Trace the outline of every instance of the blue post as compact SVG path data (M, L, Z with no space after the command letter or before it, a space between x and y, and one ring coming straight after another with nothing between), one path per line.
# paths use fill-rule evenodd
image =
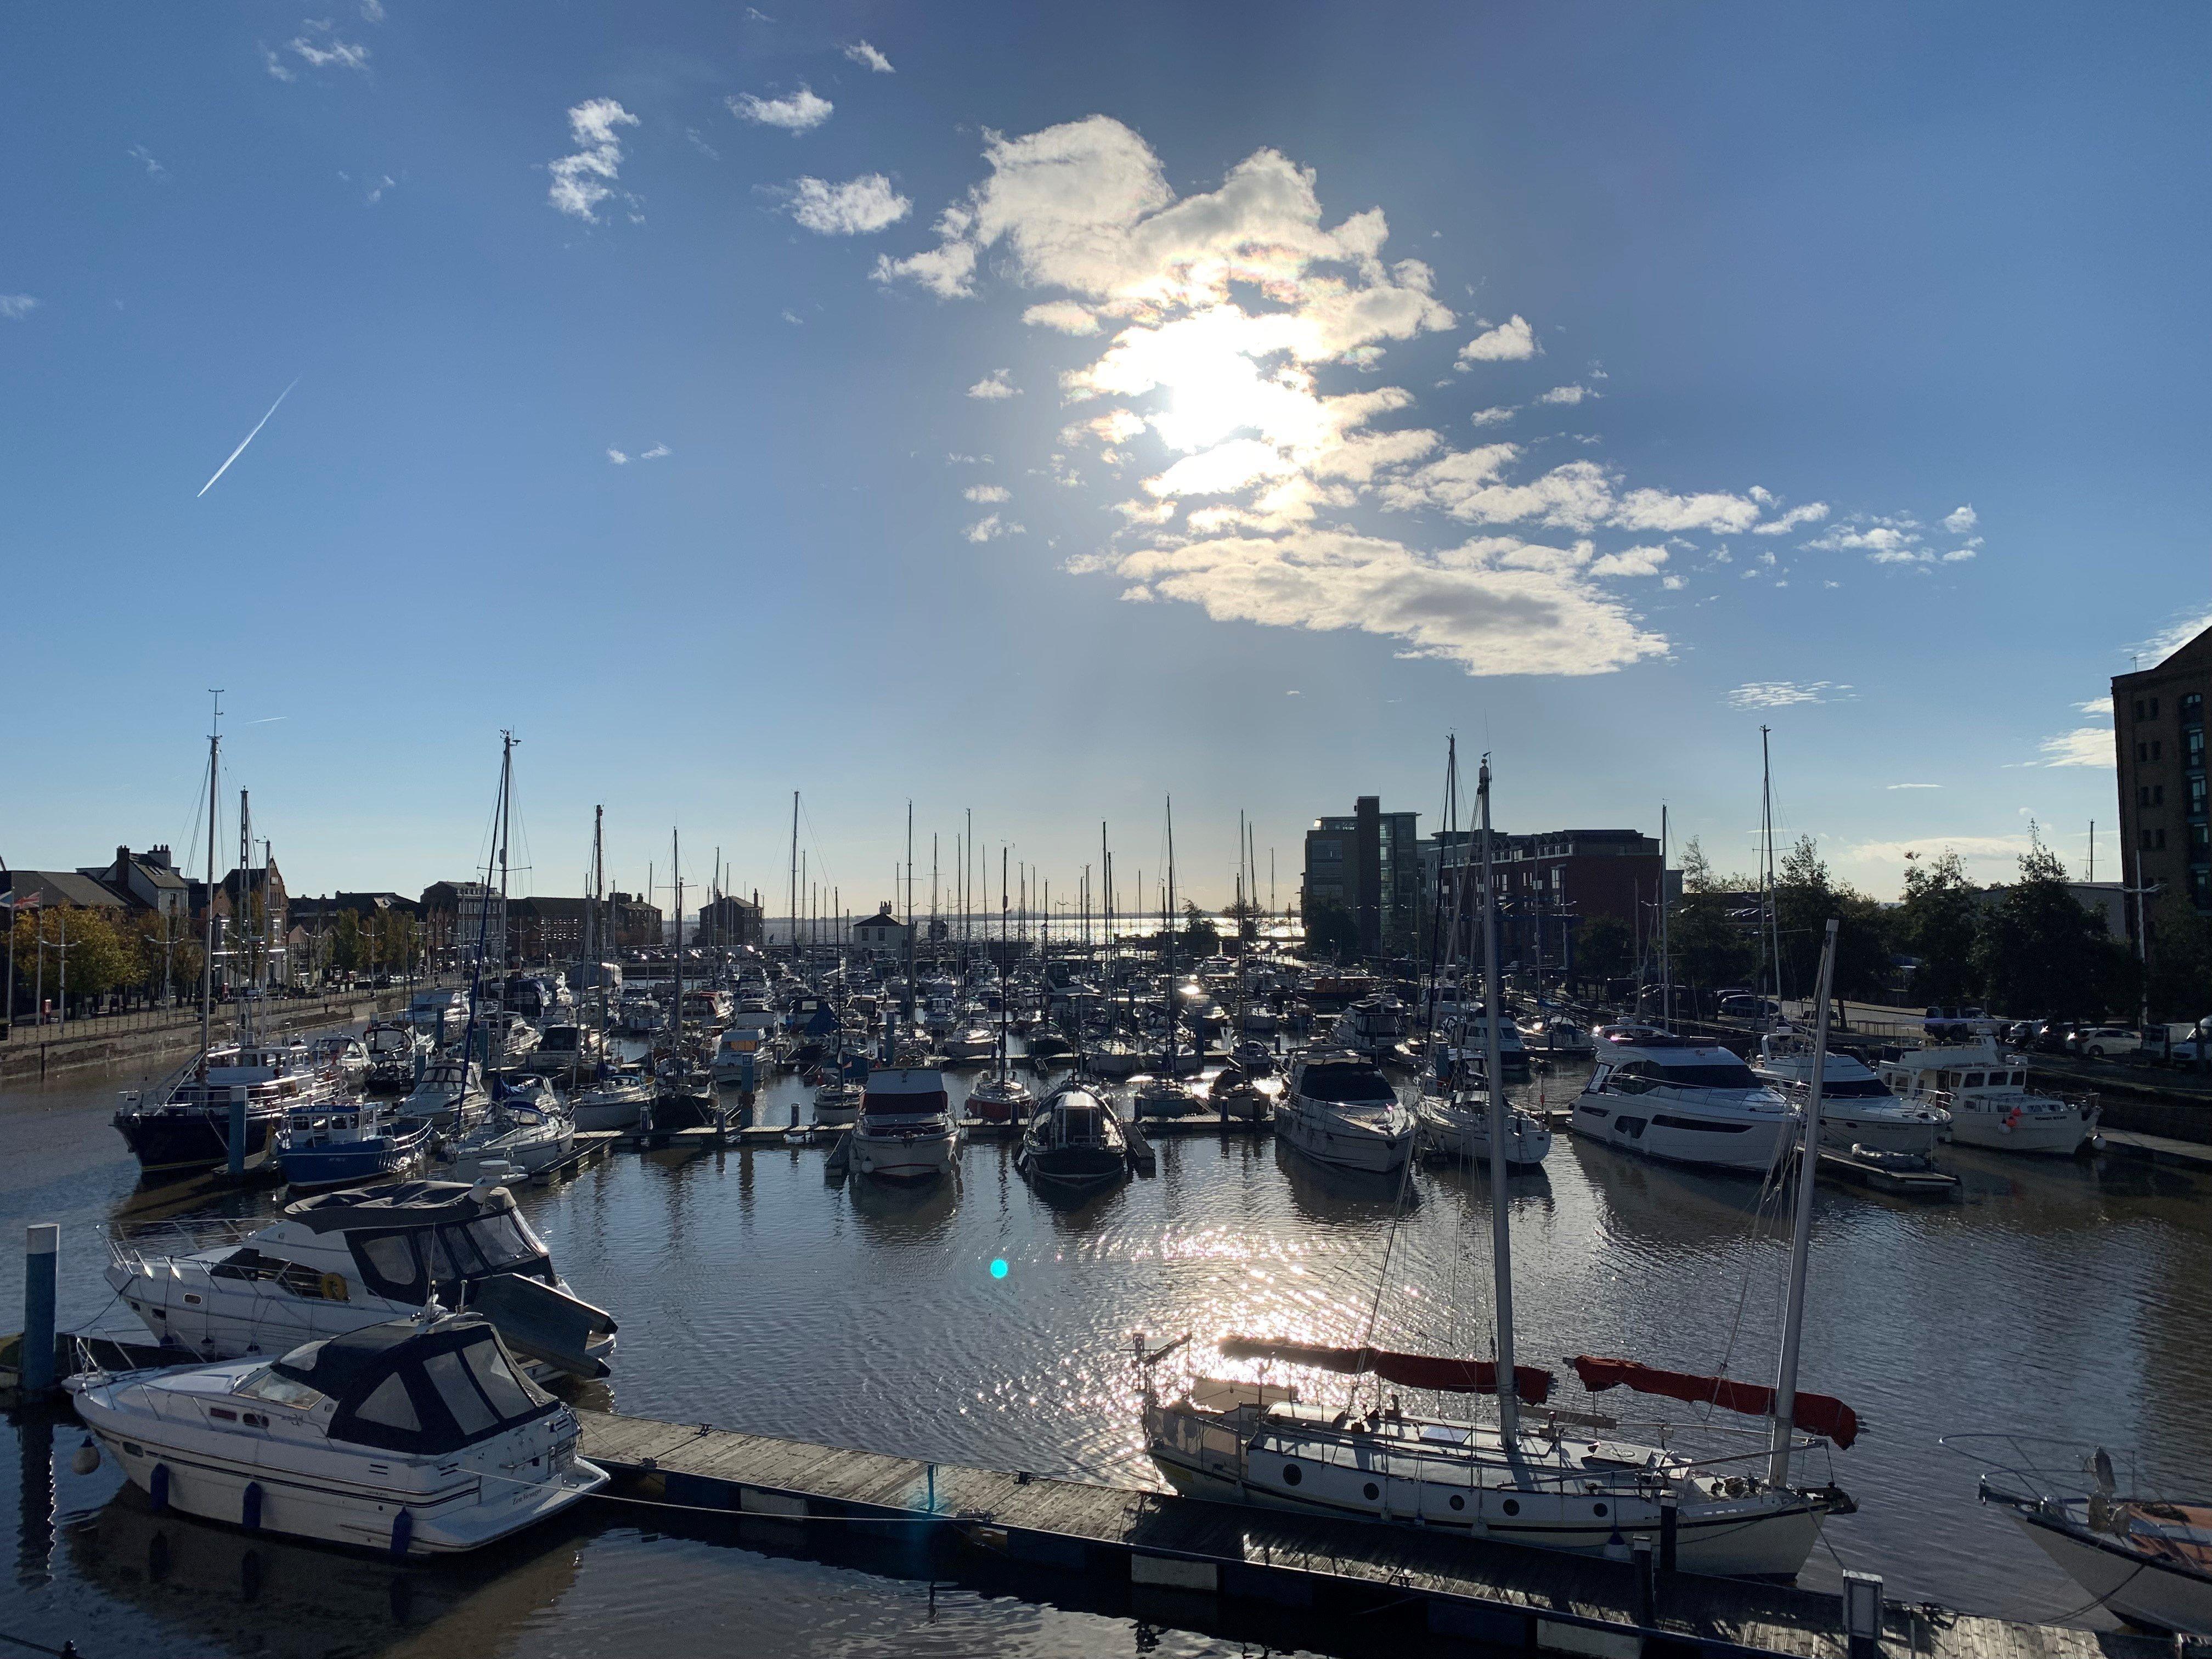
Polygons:
M57 1267L59 1230L57 1224L33 1224L27 1227L27 1270L25 1291L25 1318L21 1369L22 1391L27 1395L37 1396L51 1393L55 1382Z
M245 1090L234 1088L229 1105L228 1125L228 1173L233 1178L242 1177L245 1173L247 1130L247 1112Z

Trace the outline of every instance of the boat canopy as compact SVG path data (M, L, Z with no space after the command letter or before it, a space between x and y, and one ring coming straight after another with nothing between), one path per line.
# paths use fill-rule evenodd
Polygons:
M1218 1347L1225 1358L1270 1360L1322 1369L1348 1375L1375 1375L1404 1386L1451 1392L1497 1394L1497 1368L1492 1362L1389 1351L1370 1346L1340 1347L1230 1336L1222 1338ZM1548 1397L1553 1380L1553 1373L1534 1366L1515 1366L1515 1393L1529 1404L1542 1404Z
M1771 1416L1775 1407L1775 1391L1771 1388L1723 1378L1663 1370L1620 1358L1575 1355L1570 1362L1585 1388L1594 1394L1623 1385L1642 1393L1691 1403L1709 1403L1748 1416ZM1796 1428L1826 1437L1840 1449L1848 1449L1856 1439L1859 1424L1851 1408L1833 1396L1800 1391L1795 1395L1792 1420Z
M1395 1090L1380 1071L1364 1060L1357 1060L1309 1061L1299 1075L1297 1092L1313 1100L1341 1103L1388 1103L1396 1100Z
M303 1199L285 1206L282 1215L319 1234L366 1228L402 1228L464 1224L487 1214L514 1210L513 1197L501 1187L477 1188L462 1182L418 1180L331 1193Z
M439 1455L453 1452L561 1410L558 1401L533 1385L509 1360L489 1321L465 1315L425 1328L413 1321L391 1322L312 1342L289 1352L270 1368L276 1376L326 1395L336 1405L329 1431L331 1439L416 1455Z

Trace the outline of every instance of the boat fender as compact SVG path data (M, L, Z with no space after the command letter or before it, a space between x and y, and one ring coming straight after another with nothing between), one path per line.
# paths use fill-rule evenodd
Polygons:
M411 1512L403 1507L395 1515L392 1524L389 1549L392 1558L403 1560L409 1553L414 1527Z
M148 1493L151 1506L157 1514L165 1511L169 1504L170 1474L167 1463L156 1462L149 1474Z
M79 1475L88 1475L96 1471L100 1464L100 1453L93 1438L88 1435L72 1456L71 1464L72 1472Z
M349 1300L349 1288L347 1281L342 1274L333 1272L326 1272L320 1276L319 1288L322 1299L343 1304Z
M241 1507L241 1525L246 1531L258 1531L261 1525L263 1504L263 1489L258 1482L248 1482L243 1490Z

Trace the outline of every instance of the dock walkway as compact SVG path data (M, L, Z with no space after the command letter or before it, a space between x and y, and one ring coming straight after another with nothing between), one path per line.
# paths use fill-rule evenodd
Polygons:
M1252 1601L1340 1617L1389 1611L1441 1634L1600 1659L1844 1659L1838 1597L1796 1589L1682 1574L1661 1575L1650 1605L1642 1605L1636 1567L1422 1530L1209 1502L1156 1492L975 1468L713 1429L583 1412L583 1452L617 1476L619 1494L785 1524L844 1519L949 1528L965 1543L1011 1563L1114 1580L1136 1588ZM1890 1602L1886 1609L1883 1650L1933 1659L2170 1659L2172 1644L2145 1638L1984 1619Z

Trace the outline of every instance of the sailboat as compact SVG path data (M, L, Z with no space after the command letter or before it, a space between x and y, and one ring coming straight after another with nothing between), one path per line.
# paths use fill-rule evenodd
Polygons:
M1803 1566L1826 1517L1853 1507L1839 1489L1793 1483L1791 1459L1820 1435L1847 1449L1858 1433L1856 1415L1838 1398L1799 1391L1797 1381L1817 1158L1802 1159L1781 1355L1774 1388L1663 1370L1623 1358L1577 1355L1569 1364L1592 1393L1618 1387L1768 1419L1747 1445L1705 1459L1674 1449L1561 1432L1562 1411L1524 1424L1522 1406L1546 1406L1555 1379L1549 1370L1515 1360L1504 1096L1492 1091L1489 1162L1495 1357L1492 1360L1232 1335L1218 1341L1223 1358L1319 1370L1353 1378L1353 1401L1340 1408L1302 1400L1293 1385L1200 1376L1170 1400L1158 1383L1158 1364L1190 1341L1187 1336L1153 1350L1135 1337L1146 1439L1156 1463L1177 1490L1207 1498L1407 1524L1585 1554L1603 1554L1632 1533L1660 1534L1666 1505L1674 1508L1680 1565L1699 1572L1790 1578ZM1495 1423L1418 1418L1383 1395L1382 1385L1493 1396ZM1486 892L1483 920L1489 1076L1497 1077L1498 965L1494 904ZM1825 1054L1835 924L1831 921L1823 959L1818 1047ZM1817 1143L1820 1090L1815 1068L1802 1127L1807 1144ZM1360 1383L1372 1378L1373 1403L1358 1409Z
M1429 1151L1449 1158L1487 1160L1491 1149L1492 1097L1510 1069L1502 1061L1510 1021L1483 1030L1481 1084L1474 1087L1468 1078L1466 1003L1456 992L1449 1013L1441 1018L1443 1028L1431 1045L1431 1066L1416 1109L1420 1144ZM1551 1151L1553 1138L1549 1127L1509 1102L1504 1111L1505 1160L1509 1169L1525 1170L1540 1166ZM1468 847L1462 853L1446 945L1449 967L1454 969L1474 872ZM1487 896L1493 878L1487 770L1485 767L1480 791L1481 891ZM1455 828L1458 802L1455 738L1449 739L1446 788L1446 845ZM1492 1069L1486 1059L1493 1047L1500 1053L1502 1065ZM1495 1004L1486 999L1486 1018Z
M1025 1118L1036 1103L1032 1091L1012 1076L1009 1066L1008 1031L1010 998L1003 968L999 981L999 1012L996 1041L995 1068L993 1075L976 1083L968 1097L969 1115L988 1121L1002 1122Z
M1132 1112L1139 1121L1187 1117L1204 1111L1204 1104L1191 1091L1176 1080L1183 1066L1178 1053L1179 1010L1177 1005L1174 919L1176 885L1171 799L1167 805L1166 825L1168 870L1162 915L1162 933L1165 958L1164 985L1164 1063L1158 1074L1139 1079L1132 1091ZM1194 1051L1189 1057L1189 1070L1196 1071L1200 1059Z

